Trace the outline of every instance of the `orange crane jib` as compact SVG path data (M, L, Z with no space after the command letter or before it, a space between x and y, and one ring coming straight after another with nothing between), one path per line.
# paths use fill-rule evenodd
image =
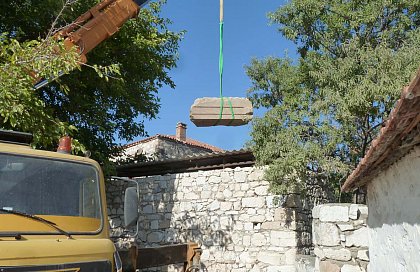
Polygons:
M102 42L117 32L122 25L130 19L137 16L141 7L148 3L151 0L104 0L80 16L73 22L57 33L56 36L63 38L65 47L68 50L75 46L78 48L80 56L79 61L83 63L87 62L86 54L89 52ZM32 76L35 82L34 89L36 90L48 84L51 79L40 79L34 71Z
M148 0L104 0L79 17L71 24L61 30L58 34L65 39L65 45L67 49L77 45L80 51L80 61L86 62L86 54L102 42L117 32L122 25L128 20L137 16L141 6L142 6L148 2Z

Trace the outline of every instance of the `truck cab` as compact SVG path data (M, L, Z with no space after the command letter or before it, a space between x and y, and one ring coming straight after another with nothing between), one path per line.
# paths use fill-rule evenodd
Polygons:
M88 158L55 152L51 152L32 149L28 144L31 137L27 134L0 130L0 272L25 271L64 271L93 272L109 272L122 271L120 259L113 243L109 238L109 227L107 217L104 176L98 163Z

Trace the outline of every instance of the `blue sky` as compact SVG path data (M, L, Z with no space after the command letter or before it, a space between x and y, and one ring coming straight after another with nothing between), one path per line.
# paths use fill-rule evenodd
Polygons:
M175 134L175 129L177 122L183 122L187 124L187 137L195 139L228 150L236 150L242 148L250 138L251 125L236 127L226 127L222 126L202 128L196 127L189 119L189 110L195 99L202 97L219 97L218 63L219 47L219 0L168 0L163 9L163 16L172 19L173 25L169 28L174 31L187 30L185 36L180 45L178 67L169 72L177 87L173 90L166 86L158 92L161 99L161 109L157 119L145 122L146 129L150 136L157 134ZM246 97L246 90L251 86L250 79L246 76L244 66L249 64L252 58L263 58L269 56L284 56L287 50L289 56L293 56L296 50L293 44L282 37L274 24L270 26L266 14L284 4L284 1L262 0L225 0L224 48L224 96L239 97ZM262 115L261 110L253 115Z

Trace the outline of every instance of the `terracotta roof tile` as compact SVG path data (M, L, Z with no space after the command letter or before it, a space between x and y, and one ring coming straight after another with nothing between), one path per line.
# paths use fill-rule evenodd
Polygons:
M186 139L186 141L182 141L177 139L175 135L159 135L162 137L173 140L179 142L189 145L203 148L208 149L214 152L224 152L224 150L219 148L202 142L189 138Z
M124 149L135 146L139 144L145 143L158 138L162 138L177 142L191 146L206 149L213 152L224 152L224 150L215 146L210 145L187 137L186 141L182 141L177 139L175 135L167 135L157 134L157 135L144 139L131 143L127 144L123 146Z
M372 141L371 146L365 156L360 162L357 167L347 179L342 187L342 191L348 191L364 185L369 182L378 174L387 168L410 151L416 145L420 143L419 131L420 113L420 71L407 87L404 88L401 95L384 126L376 139Z

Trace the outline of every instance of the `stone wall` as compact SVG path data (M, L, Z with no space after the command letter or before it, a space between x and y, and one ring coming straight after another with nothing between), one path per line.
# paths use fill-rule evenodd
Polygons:
M202 262L204 271L226 271L241 272L256 271L265 272L284 271L296 271L296 261L299 253L308 253L312 251L310 215L311 208L306 201L301 201L299 195L273 196L268 193L269 183L263 180L263 169L252 167L234 168L137 178L140 185L140 207L142 212L139 219L139 233L135 240L123 238L129 233L133 234L135 229L125 230L121 225L123 221L122 214L123 205L121 196L128 184L121 181L109 182L107 195L109 206L108 210L113 235L119 248L123 248L132 242L144 247L187 242L191 241L199 243L203 249ZM177 266L160 269L156 271L177 271Z
M314 252L316 256L315 269L316 272L362 272L366 271L369 262L368 245L369 241L367 224L368 209L366 205L356 204L325 204L316 206L313 210L312 214L313 218L313 240L315 248Z

